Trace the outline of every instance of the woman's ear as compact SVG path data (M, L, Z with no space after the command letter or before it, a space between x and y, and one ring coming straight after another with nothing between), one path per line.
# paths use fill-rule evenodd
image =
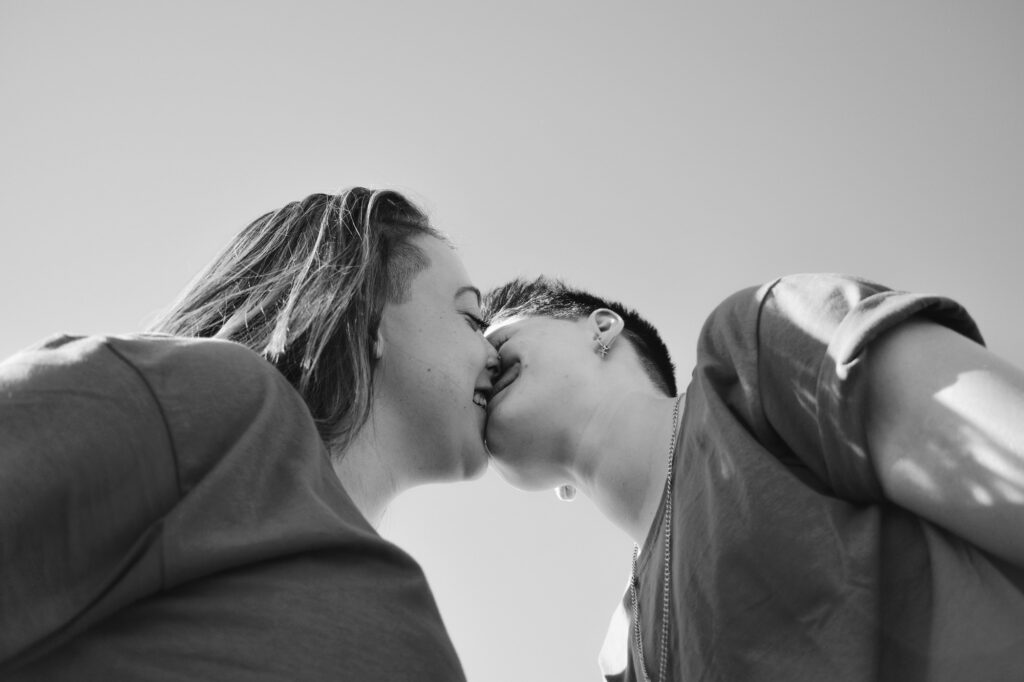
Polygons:
M374 361L378 361L383 357L384 353L385 344L382 332L378 326L375 339L372 344L372 353Z
M598 308L592 312L588 318L588 325L593 334L592 338L595 343L594 351L602 358L606 357L612 345L624 329L624 321L618 313L606 308Z

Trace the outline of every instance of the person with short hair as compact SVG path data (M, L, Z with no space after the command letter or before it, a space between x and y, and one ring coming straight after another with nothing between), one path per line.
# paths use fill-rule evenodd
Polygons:
M696 365L685 391L677 394L670 354L654 328L633 310L548 278L511 282L485 295L486 334L499 351L501 368L488 409L487 440L494 467L512 484L527 491L555 487L564 500L581 491L635 542L630 581L600 656L607 680L969 681L1018 679L1024 669L1024 372L987 350L975 323L961 306L946 297L899 292L859 278L814 274L784 277L731 295L710 314L698 338Z
M413 485L475 477L486 468L485 409L497 363L495 349L483 338L479 295L454 249L413 204L396 192L355 187L335 195L314 194L257 218L237 235L148 333L123 336L57 336L0 363L0 677L6 680L464 680L463 672L420 566L375 530L390 500Z

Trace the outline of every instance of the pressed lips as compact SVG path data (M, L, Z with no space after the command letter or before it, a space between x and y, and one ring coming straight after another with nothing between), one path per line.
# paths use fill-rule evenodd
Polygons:
M496 398L498 394L516 380L520 373L521 369L520 363L516 362L503 372L495 384L491 394L492 401Z

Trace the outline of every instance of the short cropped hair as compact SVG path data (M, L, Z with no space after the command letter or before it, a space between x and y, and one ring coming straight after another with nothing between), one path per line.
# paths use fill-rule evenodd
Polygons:
M487 324L494 324L513 317L526 316L544 316L556 319L578 320L588 316L596 309L607 308L621 316L624 322L623 336L632 344L648 377L656 388L671 397L676 396L677 388L673 363L666 345L655 328L634 310L618 302L598 297L588 292L570 287L560 280L542 276L532 281L516 279L488 292L483 300L483 315Z
M376 364L373 346L386 302L400 302L407 297L412 278L429 264L428 257L412 240L424 234L447 241L418 208L397 192L354 187L333 195L315 193L263 215L245 227L183 292L168 312L153 324L150 330L182 336L224 338L245 345L271 362L303 397L332 456L339 457L357 430L369 419L373 370Z

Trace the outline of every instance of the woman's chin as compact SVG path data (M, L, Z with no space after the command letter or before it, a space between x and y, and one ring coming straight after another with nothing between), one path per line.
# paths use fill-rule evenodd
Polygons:
M488 467L490 453L487 451L486 446L482 445L478 452L466 458L463 473L462 480L474 480L482 477Z

